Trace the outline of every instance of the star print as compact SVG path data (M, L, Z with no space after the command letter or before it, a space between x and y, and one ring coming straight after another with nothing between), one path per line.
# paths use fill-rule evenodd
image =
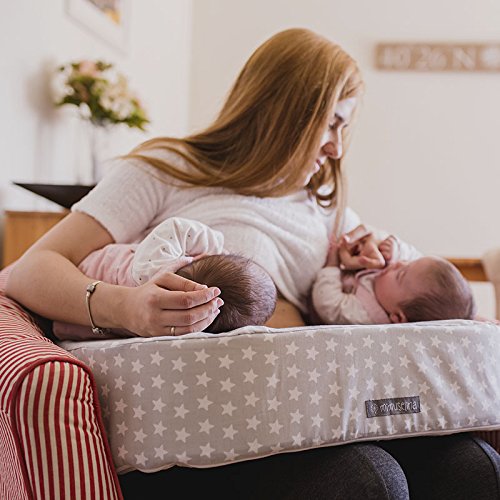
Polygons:
M348 375L351 377L355 377L356 375L359 371L354 365L350 365L348 369Z
M121 376L116 379L115 380L115 388L119 390L123 390L122 389L125 384L125 382L122 376Z
M181 441L185 443L186 443L186 440L191 434L187 432L186 431L185 427L183 427L180 431L176 430L175 429L176 437L176 441Z
M242 359L249 359L251 362L253 358L253 357L256 353L257 352L253 350L251 346L247 347L249 348L243 349L242 348L243 355Z
M415 344L415 348L418 353L423 354L426 348L423 344L422 342L419 342Z
M188 389L188 385L187 387L183 382L184 381L181 381L177 383L175 382L173 383L174 389L174 394L179 394L183 395L186 389Z
M371 356L363 361L365 361L365 367L371 370L376 363L375 362L372 358Z
M314 391L316 392L310 395L310 400L311 404L319 405L319 403L322 398L323 397L319 395L318 391Z
M380 429L380 427L378 423L374 420L372 422L368 422L368 431L376 434Z
M144 386L143 388L140 382L134 385L133 386L133 395L137 395L137 396L141 397L143 390L144 392Z
M200 362L204 364L206 363L206 360L211 356L207 354L206 353L205 349L203 349L199 351L195 351L195 353L194 353L196 357L195 362Z
M393 368L390 362L389 362L383 365L383 373L386 374L386 373L390 375L393 369Z
M203 398L197 398L197 400L199 404L198 409L203 409L208 411L210 405L213 404L208 398L206 394Z
M245 378L244 382L248 382L253 384L258 375L252 370L254 369L249 369L251 370L247 372L243 372L243 374Z
M118 455L121 459L125 459L125 457L128 453L125 447L123 445L118 448Z
M157 376L152 378L153 384L152 382L152 387L156 387L160 389L161 389L161 387L165 382L161 377L160 375Z
M151 360L151 364L155 364L159 366L160 366L160 361L164 359L163 356L160 355L158 351L154 352L156 353L150 354Z
M137 419L142 420L142 418L146 412L143 410L141 405L138 406L133 408L134 414L134 418L139 418Z
M395 390L391 383L384 385L385 395L389 397L393 394Z
M144 438L148 437L147 436L143 431L142 427L139 431L134 431L135 438L134 441L138 441L142 443L144 443Z
M211 378L207 376L206 372L202 372L204 373L200 375L196 375L196 376L198 380L196 385L202 385L205 387L207 387L208 382L212 380Z
M246 406L250 406L255 407L256 402L260 400L260 398L256 397L254 392L253 392L249 395L244 395L244 396L246 400Z
M214 425L210 423L208 419L207 419L203 422L199 422L200 428L200 432L204 432L207 434L209 434L211 429L215 426Z
M153 410L155 410L161 412L166 405L162 400L160 397L159 399L151 401L153 402Z
M275 397L272 399L267 401L269 410L272 410L277 411L279 406L281 405L281 402L278 401L276 397Z
M292 435L293 445L300 446L301 446L304 439L301 434L299 431L299 433L293 436Z
M259 453L258 452L259 448L263 446L259 443L258 442L256 438L254 441L247 443L249 447L249 452Z
M410 378L408 376L404 376L406 377L402 378L402 385L404 388L409 389L411 384Z
M287 367L288 372L288 376L291 377L297 378L298 373L302 372L301 371L301 370L297 368L295 364L293 366L289 367Z
M125 408L129 407L128 406L128 405L124 403L123 399L122 397L119 401L115 402L115 411L120 411L118 412L124 413Z
M231 424L229 427L223 428L224 436L222 437L227 438L233 440L235 435L239 432L238 431L234 429L233 425Z
M329 394L335 394L335 396L337 396L340 389L340 386L336 383L338 382L334 382L334 384L329 384Z
M257 419L255 415L250 419L246 419L247 423L247 429L250 429L257 430L257 426L261 423L261 421Z
M442 361L438 355L436 356L431 358L434 366L438 368L439 369L442 362Z
M330 339L326 341L327 349L333 352L338 344L333 340L335 339Z
M230 416L232 416L233 412L237 409L230 401L229 403L220 405L223 407L222 415L227 414Z
M230 369L230 365L235 362L234 361L230 359L228 355L227 355L222 358L219 358L220 364L219 368L223 368Z
M335 406L331 406L330 408L331 412L331 416L340 418L341 413L344 411L339 405L338 402Z
M104 361L104 362L100 364L102 374L106 375L108 371L109 368L106 361Z
M389 354L392 347L388 342L385 342L381 344L382 349L381 352Z
M345 346L346 354L347 355L353 356L355 351L357 351L357 350L351 342L349 345Z
M274 354L274 352L273 350L270 354L266 354L265 356L266 360L265 364L268 364L275 365L276 361L280 358Z
M154 447L155 453L155 458L159 458L163 461L164 457L167 453L166 449L165 451L163 445L162 445L158 448Z
M172 360L173 365L174 365L173 369L182 372L183 369L186 364L182 359L181 357L180 357L175 360Z
M176 457L178 462L182 464L182 463L186 463L190 461L190 459L187 455L185 451L181 454L177 454Z
M312 381L316 383L318 382L318 378L320 377L320 373L315 368L314 370L308 373L309 377L309 381Z
M216 450L210 446L210 443L205 444L207 445L201 446L200 445L201 454L199 455L204 456L211 458L211 454Z
M163 436L164 431L168 429L165 426L164 428L163 422L160 421L158 424L153 424L155 429L154 432L154 434L158 434L161 436Z
M309 349L306 350L307 354L307 359L310 359L315 360L317 355L319 353L315 348L314 346Z
M317 427L320 428L322 423L324 419L318 414L316 416L312 417L312 425Z
M374 341L369 334L367 337L363 338L363 346L368 348L371 349L372 345L374 342Z
M303 393L297 389L297 387L293 388L295 389L289 390L288 390L290 397L290 399L292 399L296 401L298 401L299 396Z
M270 432L273 433L279 434L280 430L283 426L284 425L280 424L278 419L276 419L275 422L271 423L269 423L270 429L271 429Z
M234 449L232 449L228 452L224 452L225 456L225 460L228 461L233 461L236 459L237 455L234 451Z
M291 422L300 424L300 421L303 417L303 413L302 415L298 409L296 411L290 414L290 415L292 418Z
M405 366L403 367L408 368L410 361L406 355L406 353L403 357L399 357L400 362L400 366Z
M105 385L101 386L101 392L103 396L103 397L107 398L107 397L109 394L110 390L107 384L103 384Z
M406 347L408 340L405 335L400 335L398 339L398 345L400 345L404 347Z
M280 380L276 375L276 374L272 373L274 374L270 377L267 377L268 382L267 387L271 387L276 388L277 385Z
M356 387L354 387L349 389L349 397L352 399L356 399L360 392Z
M175 415L175 417L179 417L183 419L188 412L189 414L189 410L187 410L184 406L184 404L182 404L182 405L178 407L174 407Z
M119 354L113 358L115 361L115 366L117 366L121 367L124 361L124 358Z
M335 373L337 369L338 369L340 365L335 361L337 360L332 360L334 361L327 362L328 372L330 372Z
M431 343L433 347L439 347L440 343L441 345L441 340L436 336L431 336Z
M374 389L378 384L379 383L375 382L373 378L371 378L367 380L367 388L369 391L373 391Z
M227 380L221 381L220 381L222 388L221 386L221 391L231 392L232 388L236 385L235 384L231 382L230 378L225 379Z
M288 354L295 356L296 351L299 349L296 345L295 342L291 342L293 343L286 345L287 353Z
M117 433L123 435L123 437L128 429L128 428L125 423L124 420L122 423L117 425Z
M141 369L144 367L139 360L132 362L132 372L135 372L140 373Z

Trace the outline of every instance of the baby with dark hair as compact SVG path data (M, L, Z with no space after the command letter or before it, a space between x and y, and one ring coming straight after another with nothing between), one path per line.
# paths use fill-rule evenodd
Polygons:
M232 330L246 325L264 325L272 315L276 306L277 292L275 285L267 272L260 266L250 259L240 256L228 254L205 256L196 260L178 270L176 274L199 283L205 284L210 287L217 286L221 291L220 297L224 302L219 314L213 322L206 330L212 333L218 333Z
M218 333L250 325L264 325L272 315L276 306L277 290L271 277L263 268L252 260L242 256L226 253L223 248L224 238L222 234L195 220L176 217L168 219L160 224L139 244L112 244L92 253L80 263L79 268L84 274L92 278L114 284L126 286L138 286L147 282L158 272L172 272L201 284L218 287L221 291L219 297L222 302L219 315L204 331ZM90 328L61 322L53 322L53 333L60 340L75 340L92 337ZM131 336L131 332L114 330L110 336ZM175 327L170 330L175 335Z
M392 261L381 270L377 269L362 270L355 273L345 273L340 267L338 247L333 246L330 250L326 266L319 272L312 289L312 317L315 322L331 324L377 324L459 319L473 319L476 311L472 292L468 283L455 266L443 258L434 256L419 257L412 260L400 260ZM401 245L393 236L387 239L390 245ZM405 256L404 249L398 248L400 258Z

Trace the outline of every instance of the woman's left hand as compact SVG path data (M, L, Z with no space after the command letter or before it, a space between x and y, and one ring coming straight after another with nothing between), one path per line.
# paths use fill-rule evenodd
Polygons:
M342 267L347 270L370 269L379 269L384 267L386 263L383 255L378 247L378 242L370 231L363 225L359 225L351 231L340 238L339 247L339 254Z

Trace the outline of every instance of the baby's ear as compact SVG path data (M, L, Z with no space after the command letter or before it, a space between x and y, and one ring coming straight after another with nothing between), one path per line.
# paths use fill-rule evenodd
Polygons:
M404 323L408 322L407 318L403 311L399 309L399 310L396 311L392 313L390 313L389 318L392 324L393 323Z

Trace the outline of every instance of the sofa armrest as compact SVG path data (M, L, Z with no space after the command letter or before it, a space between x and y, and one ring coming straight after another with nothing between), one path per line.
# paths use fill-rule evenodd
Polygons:
M104 430L94 379L88 367L73 356L44 337L30 314L14 301L6 297L4 291L8 268L0 272L0 497L14 500L59 498L86 499L104 498L109 499L123 499Z

